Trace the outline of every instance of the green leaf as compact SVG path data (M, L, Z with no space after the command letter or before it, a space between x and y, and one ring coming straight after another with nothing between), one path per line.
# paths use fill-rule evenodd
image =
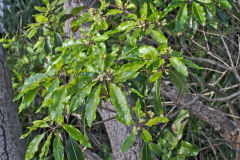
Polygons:
M174 121L172 125L172 131L177 135L179 140L182 138L184 127L185 127L187 123L187 119L189 116L189 111L187 110L181 110L178 115Z
M172 66L180 73L185 76L188 76L188 73L187 68L183 62L181 60L183 59L180 57L171 57L170 60Z
M36 152L38 151L38 147L43 138L44 138L45 134L44 132L43 134L42 134L35 136L33 140L32 140L28 146L28 148L26 152L25 159L25 160L29 160L33 158L35 153Z
M48 22L48 18L42 15L39 15L35 17L35 19L36 21L41 23L44 22Z
M29 107L30 103L31 103L38 92L39 88L34 88L36 89L33 89L27 92L24 96L22 100L22 102L19 108L19 113L21 113L23 109L27 109L25 108Z
M156 144L151 142L149 143L150 149L150 150L156 154L156 155L161 156L164 154L165 154L163 150L160 145L161 144Z
M125 96L119 87L112 83L110 83L110 97L111 101L117 112L117 116L119 117L121 121L125 123L126 125L130 125L132 121L131 112L130 114L130 109L126 100L126 98Z
M78 129L71 125L65 124L61 126L76 140L80 142L80 144L89 148L91 147L91 145L86 137L84 136L83 135Z
M144 58L145 59L157 59L157 58L159 55L159 53L157 49L152 46L144 46L139 48L139 52L140 56Z
M51 144L52 132L51 132L44 144L41 150L41 152L39 156L39 159L41 160L41 158L45 155L46 156L49 150L50 144Z
M198 154L200 150L199 150L198 146L182 140L181 142L181 146L178 151L178 154L190 157L191 156L197 156L197 154Z
M133 21L126 21L122 22L118 27L117 30L120 31L129 30L133 28L137 23Z
M152 90L153 101L154 109L154 110L157 115L164 114L164 111L161 98L160 89L160 85L161 85L159 80L157 81L155 81L154 86Z
M67 94L67 88L65 86L61 86L60 88L56 90L53 94L53 103L50 107L50 113L52 120L56 120L57 117L62 114L62 113L64 109L64 104Z
M141 8L140 11L141 19L144 20L146 19L148 10L148 6L147 3L144 3Z
M71 113L75 111L78 107L80 107L84 100L89 94L92 88L95 84L96 83L92 84L91 84L85 87L83 88L85 89L83 89L76 93L76 94L72 99L70 106L69 113Z
M160 71L155 73L149 78L149 83L152 83L159 79L162 75L162 72Z
M116 3L119 8L123 8L123 5L122 0L116 0Z
M124 152L128 150L128 149L132 144L135 140L136 136L135 134L132 134L128 136L123 143L121 147L121 151Z
M176 137L178 136L172 133L172 132L167 129L165 129L163 133L164 139L167 140L168 144L168 148L169 150L173 150L177 145L179 141L178 137Z
M183 57L182 62L190 67L197 69L203 69L203 68L197 65L190 60L185 58L184 59Z
M85 160L84 155L82 151L82 150L77 142L71 137L69 137L67 141L66 147L66 151L68 159L69 160Z
M146 126L152 127L152 126L157 124L160 123L165 123L169 121L166 117L162 116L158 116L158 117L151 118L146 124Z
M154 40L156 40L158 43L163 44L168 42L167 39L162 32L163 31L159 31L153 30L152 31L150 34Z
M44 7L34 6L34 9L40 12L46 12L47 9Z
M125 82L127 80L136 78L139 73L138 70L142 68L144 65L144 63L140 61L138 62L134 62L125 64L114 73L115 81L116 82Z
M131 37L130 38L130 44L132 45L136 44L137 38L141 35L140 32L141 34L141 29L139 28L137 28L133 33Z
M195 2L193 2L192 7L192 12L194 16L202 26L205 26L206 20L205 13L203 8L199 3Z
M207 20L210 25L214 28L217 29L217 22L215 17L210 10L207 9Z
M232 9L231 4L227 1L229 0L216 0L217 4L218 3L225 8L229 10L231 10Z
M176 21L175 28L178 33L181 33L183 31L185 23L186 23L187 17L187 4L184 5L183 4L178 12L176 19Z
M175 84L178 90L181 91L185 88L186 88L187 82L186 77L181 74L175 70L170 70L169 73L171 81Z
M90 94L87 99L86 104L85 110L85 114L88 126L91 127L93 121L95 120L96 116L96 109L100 101L99 95L100 93L101 85L100 85L96 87L92 89L92 90Z
M56 135L56 136L53 142L53 153L55 160L63 160L64 158L64 148L60 138L59 135Z
M196 0L202 3L212 3L212 0Z
M140 100L138 99L136 103L135 107L133 107L133 111L134 111L138 119L139 118L140 119L142 117L146 117L145 113L142 111L141 106Z
M37 27L35 28L34 28L29 32L28 37L30 39L37 33L38 27Z
M106 16L114 15L119 14L123 13L122 12L122 10L116 9L111 9L107 12Z
M76 7L71 10L71 15L75 16L76 15L80 12L86 8L87 7L81 6L77 7Z
M152 137L150 133L145 129L143 127L142 131L142 135L141 136L143 140L147 143L150 141L152 141Z
M141 160L153 160L152 153L151 151L148 143L144 143L143 149L142 152Z
M56 47L61 46L62 46L62 41L61 36L57 33L55 31L54 36L54 43Z

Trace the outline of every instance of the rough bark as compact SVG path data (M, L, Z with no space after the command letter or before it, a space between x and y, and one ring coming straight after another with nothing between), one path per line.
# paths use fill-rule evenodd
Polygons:
M13 102L13 93L11 79L10 73L6 62L6 55L4 52L2 45L0 45L0 160L24 160L25 150L25 146L24 141L19 139L19 138L22 134L21 125L18 117L16 105Z
M239 132L238 128L227 115L213 106L209 106L205 105L200 101L196 100L193 99L197 97L190 94L181 97L177 89L174 87L165 82L164 81L161 89L161 93L166 97L179 104L181 108L189 110L191 114L192 115L201 120L212 126L222 137L223 138L231 145L236 148L238 148L237 144L240 144L240 139Z
M132 126L127 126L121 123L116 120L112 120L104 123L110 142L114 160L136 160L141 159L142 141L140 136L136 138L136 140L132 147L130 148L124 153L121 152L121 145L124 141L132 132ZM71 9L78 6L84 6L89 7L87 6L91 5L94 0L68 0L64 5L64 9L68 9L68 13L70 13ZM74 19L69 19L65 24L64 30L68 35L70 37L74 36L75 40L81 38L81 34L78 31L74 33L71 30L71 21ZM98 111L103 120L105 120L115 116L115 113L104 110L98 109ZM102 106L109 109L114 110L113 104L109 103L103 103ZM84 27L87 31L88 30L89 24L84 24L83 28ZM130 102L130 99L127 101Z

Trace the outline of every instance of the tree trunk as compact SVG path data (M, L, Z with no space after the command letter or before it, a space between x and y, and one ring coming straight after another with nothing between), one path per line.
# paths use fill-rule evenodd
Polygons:
M110 142L114 160L136 160L141 159L142 141L141 137L139 136L138 135L135 142L125 153L121 152L121 146L124 141L132 132L132 126L127 126L114 119L114 120L109 121L104 123ZM67 9L69 14L71 10L72 9L78 6L86 6L86 7L97 1L91 0L68 0L66 3L65 1L64 8ZM71 19L67 21L65 25L64 30L68 35L70 37L74 36L75 40L81 38L81 34L77 31L76 33L72 33L71 28L71 20L73 19ZM117 114L116 113L110 112L107 110L99 109L98 107L98 111L103 120L105 120L113 117ZM111 109L109 110L114 110L113 104L109 103L103 103L102 106L104 108ZM87 31L90 26L89 24L88 24L84 24L83 26ZM128 96L127 98L129 103L131 101ZM131 105L133 103L130 103L130 107Z
M25 152L25 146L24 141L19 139L19 138L22 134L21 125L18 117L16 105L13 102L13 93L11 79L10 73L6 62L6 55L4 52L2 45L0 45L0 160L24 160Z

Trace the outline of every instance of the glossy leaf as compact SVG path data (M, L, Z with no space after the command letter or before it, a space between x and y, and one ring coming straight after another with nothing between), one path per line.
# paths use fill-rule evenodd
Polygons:
M61 126L76 140L79 141L81 145L88 147L92 147L91 146L87 138L83 136L83 135L78 129L71 125L65 124Z
M187 4L184 5L183 4L178 12L176 19L176 21L175 28L178 33L181 33L183 31L185 23L186 23L187 17Z
M57 90L55 92L53 98L53 103L50 107L50 114L52 118L52 120L56 120L57 117L62 114L62 113L64 109L64 105L65 99L67 95L67 91L66 87L62 86Z
M212 0L196 0L202 3L212 3Z
M37 27L33 29L29 32L28 37L30 40L37 32L38 28Z
M64 147L59 136L60 135L56 135L56 136L53 142L53 153L55 160L63 160L64 158Z
M122 12L122 10L116 9L111 9L107 12L106 16L114 15L119 14L123 13Z
M152 83L159 79L162 75L162 74L161 70L160 72L157 72L152 75L149 79L149 83Z
M152 141L152 137L150 133L145 129L143 127L142 131L142 135L141 136L143 140L147 143L150 141Z
M146 19L148 10L148 6L147 3L144 3L141 8L140 11L141 19L144 19L142 20Z
M133 107L133 111L134 111L137 117L137 118L141 119L139 118L146 117L145 113L142 111L140 100L138 99L136 103L135 107Z
M166 117L162 116L158 116L158 117L151 118L146 124L146 126L152 127L152 126L157 124L160 123L165 123L169 121Z
M34 138L30 143L28 146L25 157L25 160L29 160L33 158L35 153L36 152L38 151L38 147L43 138L44 138L45 134L45 133L38 135L34 137Z
M136 78L139 73L138 70L142 68L144 65L144 63L140 61L141 62L137 62L129 63L124 65L120 68L118 70L114 75L116 83L117 82L124 82L129 79L133 79Z
M27 108L27 106L28 108L30 104L33 100L38 92L39 88L34 88L36 89L33 89L27 92L24 96L22 100L22 102L19 108L19 113L23 111L22 110Z
M123 152L126 152L128 149L132 144L135 140L136 136L135 134L132 134L128 136L123 143L121 147L121 151Z
M229 10L231 10L232 9L231 4L227 1L229 0L216 0L217 4L218 3L225 8Z
M181 60L182 59L177 57L174 57L170 58L170 61L173 67L180 73L185 76L188 76L188 73L187 68Z
M163 31L159 31L153 30L152 31L150 34L154 40L155 40L159 43L162 44L167 43L167 39L166 38L162 32Z
M158 79L156 82L155 80L154 86L152 90L153 101L154 109L154 110L157 115L164 114L163 106L161 98L160 89L160 82Z
M51 144L52 132L51 132L44 144L41 150L41 152L39 156L39 159L41 160L42 157L47 155L47 154L49 150L50 144Z
M126 100L126 98L124 94L118 86L112 83L110 83L110 97L111 101L117 112L117 115L121 121L125 123L126 125L130 125L132 121L131 112L130 114L130 109Z
M84 100L89 94L91 90L93 85L91 85L91 84L87 86L83 88L83 89L76 93L76 94L72 99L70 106L69 113L73 112L79 107L80 107Z
M142 153L141 160L153 160L152 153L151 151L148 143L144 143Z
M87 124L91 127L93 121L95 120L96 116L96 109L100 101L99 95L100 93L101 85L100 85L96 87L92 89L92 90L88 97L86 102L85 113L86 118L87 122Z
M67 141L66 147L66 151L68 159L69 160L85 160L84 154L83 154L82 150L77 142L71 137L69 137Z
M48 18L42 15L39 15L35 17L35 19L36 21L41 23L42 22L48 22Z
M119 31L129 30L136 25L136 22L132 21L125 21L119 25L117 29Z
M206 18L204 9L203 8L199 3L195 2L193 2L192 7L192 12L194 16L202 26L204 26L206 22Z

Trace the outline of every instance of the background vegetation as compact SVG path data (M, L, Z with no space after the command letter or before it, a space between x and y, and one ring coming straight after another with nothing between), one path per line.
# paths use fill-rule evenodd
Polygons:
M70 14L66 14L62 8L63 1L43 1L26 0L16 1L5 0L5 17L2 19L5 27L2 42L8 53L8 63L13 74L13 82L21 120L26 134L22 138L26 137L29 145L27 152L26 159L37 157L48 159L63 159L65 150L66 156L70 159L74 159L72 152L76 148L78 157L83 156L79 146L90 147L91 137L99 137L99 133L107 136L103 125L92 125L102 119L95 112L100 100L110 100L116 108L118 115L117 119L127 125L135 125L133 132L122 145L122 151L126 151L139 134L144 141L142 159L152 160L152 156L160 159L234 159L237 155L237 144L228 141L210 125L196 118L180 107L182 104L178 103L178 98L188 94L194 95L194 102L199 100L209 106L213 106L226 114L237 128L240 126L238 114L240 109L239 90L240 85L239 68L240 45L239 41L240 25L240 4L236 1L219 0L177 1L144 0L140 1L126 1L122 0L96 2L97 9L80 7L75 8ZM106 138L98 140L105 145L99 146L92 144L92 150L105 159L111 159L109 142ZM64 33L62 28L66 20L73 17L76 19L71 23L72 31L80 30L83 39L75 40ZM176 101L159 92L165 82L171 82L171 86L175 85L180 93ZM130 93L136 103L133 109L134 113L133 118L124 97ZM87 21L91 23L90 32L86 31L80 26ZM76 124L74 114L81 115L81 124Z

